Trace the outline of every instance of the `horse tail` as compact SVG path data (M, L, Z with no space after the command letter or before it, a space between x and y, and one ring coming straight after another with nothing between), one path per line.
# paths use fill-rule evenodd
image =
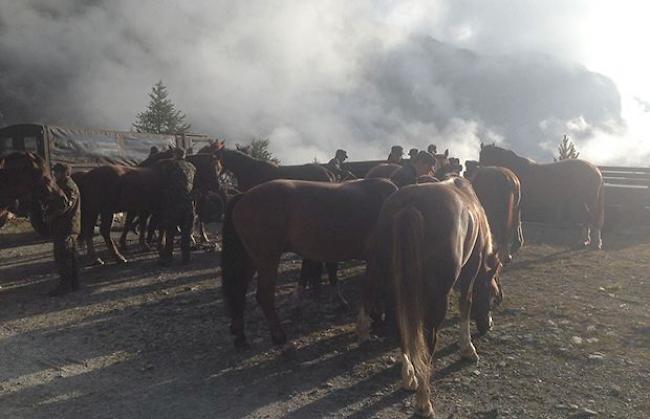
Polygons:
M507 221L508 231L512 231L513 227L515 230L515 237L513 237L508 234L505 235L510 241L511 254L516 253L523 245L524 240L523 235L520 212L521 198L521 187L518 178L509 178L509 185L510 187L508 199L508 223Z
M233 212L237 204L244 195L240 194L233 197L228 203L225 213L222 230L222 251L221 258L222 280L222 290L227 309L232 317L237 313L243 313L245 306L245 301L246 283L245 274L248 264L249 259L248 254L235 228L233 221Z
M431 356L426 342L424 333L423 314L425 310L423 295L423 262L424 220L421 212L411 205L395 214L393 220L392 274L394 282L397 321L400 333L402 349L412 362L418 382L427 385L430 376L431 364Z

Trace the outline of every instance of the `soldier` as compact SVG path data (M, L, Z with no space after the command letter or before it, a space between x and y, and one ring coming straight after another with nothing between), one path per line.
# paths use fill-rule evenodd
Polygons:
M338 182L351 178L355 178L355 176L349 171L343 168L342 166L344 162L348 158L346 150L338 149L335 154L335 157L329 161L327 165L327 169L331 171L336 177Z
M412 162L410 161L394 172L390 179L394 183L400 188L407 185L417 183L420 176L433 176L436 165L436 159L429 153L425 151L420 151Z
M390 163L402 164L403 149L402 146L397 145L393 145L391 149L390 153L387 159L387 162Z
M80 231L80 191L70 176L70 168L66 165L59 163L54 166L52 171L58 186L62 193L51 193L46 201L44 214L52 239L55 265L60 277L60 283L48 294L52 296L59 296L79 289L79 265L75 239Z
M160 216L161 227L165 234L165 244L160 253L160 263L166 266L171 264L173 251L174 239L178 227L180 227L182 260L183 264L188 264L190 260L190 242L195 213L193 204L196 169L192 164L184 160L184 153L182 149L177 149L176 159L164 160L159 162L153 167L162 174L162 182L164 186Z
M433 155L437 154L437 146L433 144L430 144L427 149L428 152Z
M452 173L456 175L460 176L461 173L463 169L463 167L459 159L454 157L450 157L449 160L450 166L449 173Z
M150 152L149 157L152 157L159 153L159 149L155 146L153 146L150 148Z
M465 165L466 169L463 175L464 177L471 180L474 175L479 168L479 162L474 160L466 160Z
M409 160L410 162L414 162L417 155L419 151L417 148L411 148L409 151L408 156L409 154Z

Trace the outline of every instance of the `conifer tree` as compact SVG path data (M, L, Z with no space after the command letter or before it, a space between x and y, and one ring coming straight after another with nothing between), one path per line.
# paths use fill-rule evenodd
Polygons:
M133 127L137 132L143 132L159 134L174 134L187 132L191 128L190 124L185 122L186 115L176 108L172 102L168 97L168 92L166 87L162 81L158 81L153 87L149 94L150 102L145 111L138 114Z
M577 159L580 153L576 151L575 145L569 138L566 134L562 140L558 149L559 156L553 160L557 161L571 159Z

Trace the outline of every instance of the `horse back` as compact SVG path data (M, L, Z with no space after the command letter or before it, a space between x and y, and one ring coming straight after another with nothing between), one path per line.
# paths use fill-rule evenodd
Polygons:
M287 166L278 166L277 179L305 180L310 181L331 182L333 181L331 173L328 170L321 166L316 164L303 164L305 165Z

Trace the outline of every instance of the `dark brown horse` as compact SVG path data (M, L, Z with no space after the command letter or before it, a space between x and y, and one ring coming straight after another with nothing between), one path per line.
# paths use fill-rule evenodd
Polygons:
M446 315L450 293L456 284L460 287L460 348L462 357L477 361L478 357L470 335L470 318L475 319L480 332L485 332L491 325L490 311L494 305L500 303L502 297L498 276L500 264L493 248L487 218L469 182L461 177L441 182L405 186L387 199L380 213L368 260L367 288L358 321L358 333L363 340L368 338L369 312L379 293L393 306L401 339L403 387L416 391L416 408L421 415L433 416L430 394L431 363L439 328Z
M82 226L80 238L86 243L89 257L95 259L95 252L92 237L97 218L101 213L101 222L100 231L111 254L117 261L126 262L124 256L120 253L110 235L114 212L132 211L137 213L144 212L156 214L159 209L162 191L164 187L161 176L154 163L151 167L132 167L116 165L101 166L86 173L81 180L79 185L82 196ZM220 154L197 154L185 158L197 168L195 183L198 186L218 189L218 175L221 169Z
M49 169L42 158L33 153L14 152L6 156L0 160L0 208L6 209L14 205L16 200L23 199L31 196L38 187L42 187L47 177L51 177Z
M393 173L402 167L402 165L394 163L382 163L372 168L366 175L365 178L386 178L386 179L390 178Z
M238 189L243 192L253 187L265 182L276 179L308 180L313 181L331 182L335 181L329 171L320 165L314 164L309 164L290 166L277 165L271 162L254 158L242 152L228 149L223 149L223 168L231 172L237 179Z
M148 222L150 226L149 231L149 239L152 235L157 223L156 219L151 217L151 213L144 211L137 213L130 211L125 214L124 226L119 241L121 250L126 249L126 245L128 233L134 229L133 222L137 215L138 221L139 243L141 248L145 251L149 250L146 238L147 236L146 232ZM137 167L150 167L157 162L162 160L174 158L178 151L170 146L168 149L149 156L149 157L137 165Z
M529 159L519 156L512 151L493 145L482 145L480 153L480 164L487 166L498 166L505 167L513 171L521 181L522 209L525 218L526 212L533 208L544 208L561 216L563 210L570 208L578 208L584 216L585 239L583 244L598 249L602 248L601 231L604 222L603 179L599 169L594 165L586 161L578 159L572 159L544 164L538 164Z
M516 253L523 244L523 236L520 211L521 191L519 179L511 170L501 167L480 167L475 170L471 179L472 185L486 213L500 260L508 264L512 259L512 254Z
M285 343L286 336L276 312L274 301L277 271L281 255L286 252L294 252L310 260L330 262L365 258L366 242L373 228L383 202L397 188L391 182L383 179L366 179L341 183L276 180L262 184L231 200L227 208L224 222L222 259L223 291L231 316L231 331L235 338L235 346L245 346L244 315L247 287L253 275L257 270L257 299L268 321L273 342L277 344Z
M0 160L0 208L4 208L0 212L0 216L7 217L9 213L5 208L11 208L17 200L31 199L35 202L41 202L52 194L63 194L51 174L49 168L41 157L33 153L16 152L8 155Z

